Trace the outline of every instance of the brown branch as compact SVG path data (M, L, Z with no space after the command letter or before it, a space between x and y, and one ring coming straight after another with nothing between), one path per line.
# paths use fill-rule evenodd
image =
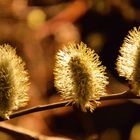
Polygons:
M19 139L20 137L20 140L24 139L29 140L44 140L48 139L48 137L41 135L38 134L22 128L15 126L10 125L5 123L1 123L0 126L0 131L3 132L7 133L13 137ZM65 102L60 102L52 104L44 105L31 108L27 109L14 113L10 116L10 119L18 117L32 113L33 113L46 110L59 108L67 106L71 106L72 104L72 102L68 101L63 101ZM100 97L100 101L110 100L123 99L140 99L140 97L135 95L129 91L126 91L121 93L115 94L113 94L105 96ZM5 120L1 118L0 121L4 121Z
M88 1L86 0L75 0L73 3L69 4L69 6L61 12L51 19L46 21L46 22L43 26L33 33L35 36L35 38L39 40L54 33L57 29L65 23L68 22L72 23L76 21L82 16L84 15L89 8L88 3Z
M6 133L16 139L25 140L48 140L48 137L44 136L45 135L41 135L39 134L28 130L20 127L11 125L6 123L1 123L0 126L0 131Z
M109 100L124 99L140 99L140 96L136 96L135 94L130 91L123 91L125 92L115 94L111 94L106 96L99 97L101 98L98 100L102 101Z
M69 100L70 101L66 101L50 104L46 105L42 105L31 108L30 108L20 111L17 112L12 114L11 116L10 114L10 119L11 119L25 115L32 113L33 113L46 110L54 109L63 107L67 106L71 106L72 104L73 103ZM125 91L125 92L114 94L104 96L100 97L99 101L111 100L122 99L140 99L140 96L137 96L132 93L129 91ZM2 118L0 118L0 121L4 121L4 119Z
M18 126L16 126L9 124L1 122L0 125L0 132L3 132L7 134L13 138L17 140L20 140L18 139L23 140L55 140L53 139L62 140L70 140L69 138L55 137L42 135L40 134L29 130Z
M68 106L70 106L72 104L68 102L70 101L64 101L62 102L54 103L46 105L41 105L27 109L14 113L11 115L10 114L10 119L14 118L28 114L36 112L38 112L46 110L54 109L63 107Z
M11 119L25 115L33 113L47 110L59 108L64 107L72 106L72 103L70 99L69 101L65 101L51 104L45 105L41 105L34 107L19 111L14 113L9 116L10 118ZM125 99L140 99L140 96L137 96L132 93L129 91L125 91L125 92L114 94L104 96L100 97L99 101L113 100L120 99L118 100L122 99L124 100ZM5 121L5 119L1 118L0 117L0 121Z

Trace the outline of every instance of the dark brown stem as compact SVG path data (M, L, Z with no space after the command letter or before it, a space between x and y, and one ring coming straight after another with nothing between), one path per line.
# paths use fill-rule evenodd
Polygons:
M69 106L72 104L68 102L70 101L64 101L62 102L54 103L46 105L41 105L26 109L19 111L16 112L10 115L9 118L11 119L25 115L37 112L47 110L54 109L62 107ZM0 121L4 121L6 119L0 118Z
M26 109L21 111L19 111L10 115L10 119L11 119L25 115L32 113L33 113L46 110L54 109L63 107L67 106L71 106L72 104L72 102L70 101L62 101L64 102L60 102L46 105L41 105L31 108ZM104 96L100 97L99 101L111 100L122 99L140 99L140 96L137 96L132 93L129 91L125 91L125 92L114 94ZM2 118L0 118L0 121L4 121L4 119Z
M115 94L111 94L106 96L99 97L101 98L98 100L102 101L109 100L122 99L140 99L140 96L136 96L135 94L130 91L123 91L125 92Z
M0 132L2 132L7 133L10 137L11 135L12 139L19 140L17 139L24 140L47 140L50 138L47 136L45 136L41 134L34 132L31 131L21 127L12 125L7 123L2 123L1 121L0 128Z
M46 105L41 105L26 109L12 114L10 117L10 119L14 118L28 114L41 111L47 110L54 109L62 107L69 106L72 104L68 102L70 101L64 101L62 102L54 103Z

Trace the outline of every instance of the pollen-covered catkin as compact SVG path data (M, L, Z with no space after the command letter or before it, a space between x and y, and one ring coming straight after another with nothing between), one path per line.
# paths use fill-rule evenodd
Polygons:
M87 48L86 44L85 44L81 42L80 44L72 43L70 43L64 47L64 49L56 54L56 62L54 70L54 77L55 81L54 82L56 87L61 94L64 100L65 99L71 99L73 103L81 107L82 111L86 111L88 110L92 111L97 107L99 102L97 101L100 97L101 96L106 94L106 90L105 88L108 83L107 79L108 79L105 72L105 67L101 65L101 62L99 61L99 57L94 51L89 48Z
M15 110L16 110L20 107L22 107L26 105L28 100L28 97L27 92L29 88L29 80L27 71L25 69L25 64L20 57L16 55L16 50L9 45L5 44L4 45L0 45L0 116L6 119L8 119L10 114Z
M140 27L137 29L135 26L132 31L131 29L129 32L129 33L126 38L125 38L121 48L120 49L120 55L118 56L116 64L119 75L125 77L130 82L132 90L136 95L140 95Z

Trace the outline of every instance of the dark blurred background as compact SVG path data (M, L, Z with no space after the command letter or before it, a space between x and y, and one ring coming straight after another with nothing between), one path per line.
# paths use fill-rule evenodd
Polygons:
M31 87L29 91L30 101L27 107L31 107L36 105L52 103L61 101L61 97L56 91L53 84L53 71L55 60L55 53L70 41L78 42L82 41L87 44L87 46L95 50L100 55L100 59L107 68L107 73L109 77L110 85L106 88L109 94L119 93L128 89L126 80L119 77L115 69L116 58L119 53L119 49L123 42L124 37L128 34L128 31L134 27L138 27L140 23L140 0L0 0L0 44L7 43L11 45L17 49L17 53L23 58L27 65L30 76ZM92 113L82 113L79 109L69 107L36 113L17 118L9 121L7 123L22 127L47 136L56 136L54 138L65 137L65 139L80 140L140 140L140 107L139 105L140 101L117 100L113 101L104 101L101 106ZM7 136L7 134L0 133L0 139L7 140L16 139L13 137Z

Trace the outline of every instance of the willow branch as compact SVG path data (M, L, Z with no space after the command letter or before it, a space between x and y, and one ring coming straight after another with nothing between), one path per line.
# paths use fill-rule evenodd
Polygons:
M140 99L140 96L136 96L135 94L130 91L123 91L125 92L114 94L112 94L100 97L99 101L100 100L101 101L110 100L123 99Z
M11 119L25 115L33 113L42 111L47 110L59 108L64 107L72 106L72 102L69 100L70 101L65 101L51 104L45 105L41 105L34 107L30 108L20 111L17 112L12 114L11 116L10 114L10 119ZM111 100L122 99L140 99L140 96L137 96L132 93L129 91L125 91L125 92L114 94L104 96L100 97L99 101ZM4 121L4 119L2 118L0 118L0 121Z
M1 123L0 126L0 131L6 133L11 136L15 139L26 140L24 139L29 140L48 140L49 138L49 137L36 133L21 127L12 125L10 124L5 123Z
M10 119L14 118L28 114L35 113L33 112L38 112L46 110L54 109L63 107L68 106L72 105L71 104L71 102L69 105L69 101L64 101L62 102L54 103L46 105L41 105L34 107L23 110L12 114L11 116L10 114Z
M76 0L74 1L66 8L54 17L51 19L47 21L46 22L46 23L37 30L34 34L36 36L35 38L40 40L41 39L55 32L58 28L64 24L64 22L72 23L76 21L87 12L89 8L88 3L88 1L86 0ZM76 8L76 12L75 10Z

